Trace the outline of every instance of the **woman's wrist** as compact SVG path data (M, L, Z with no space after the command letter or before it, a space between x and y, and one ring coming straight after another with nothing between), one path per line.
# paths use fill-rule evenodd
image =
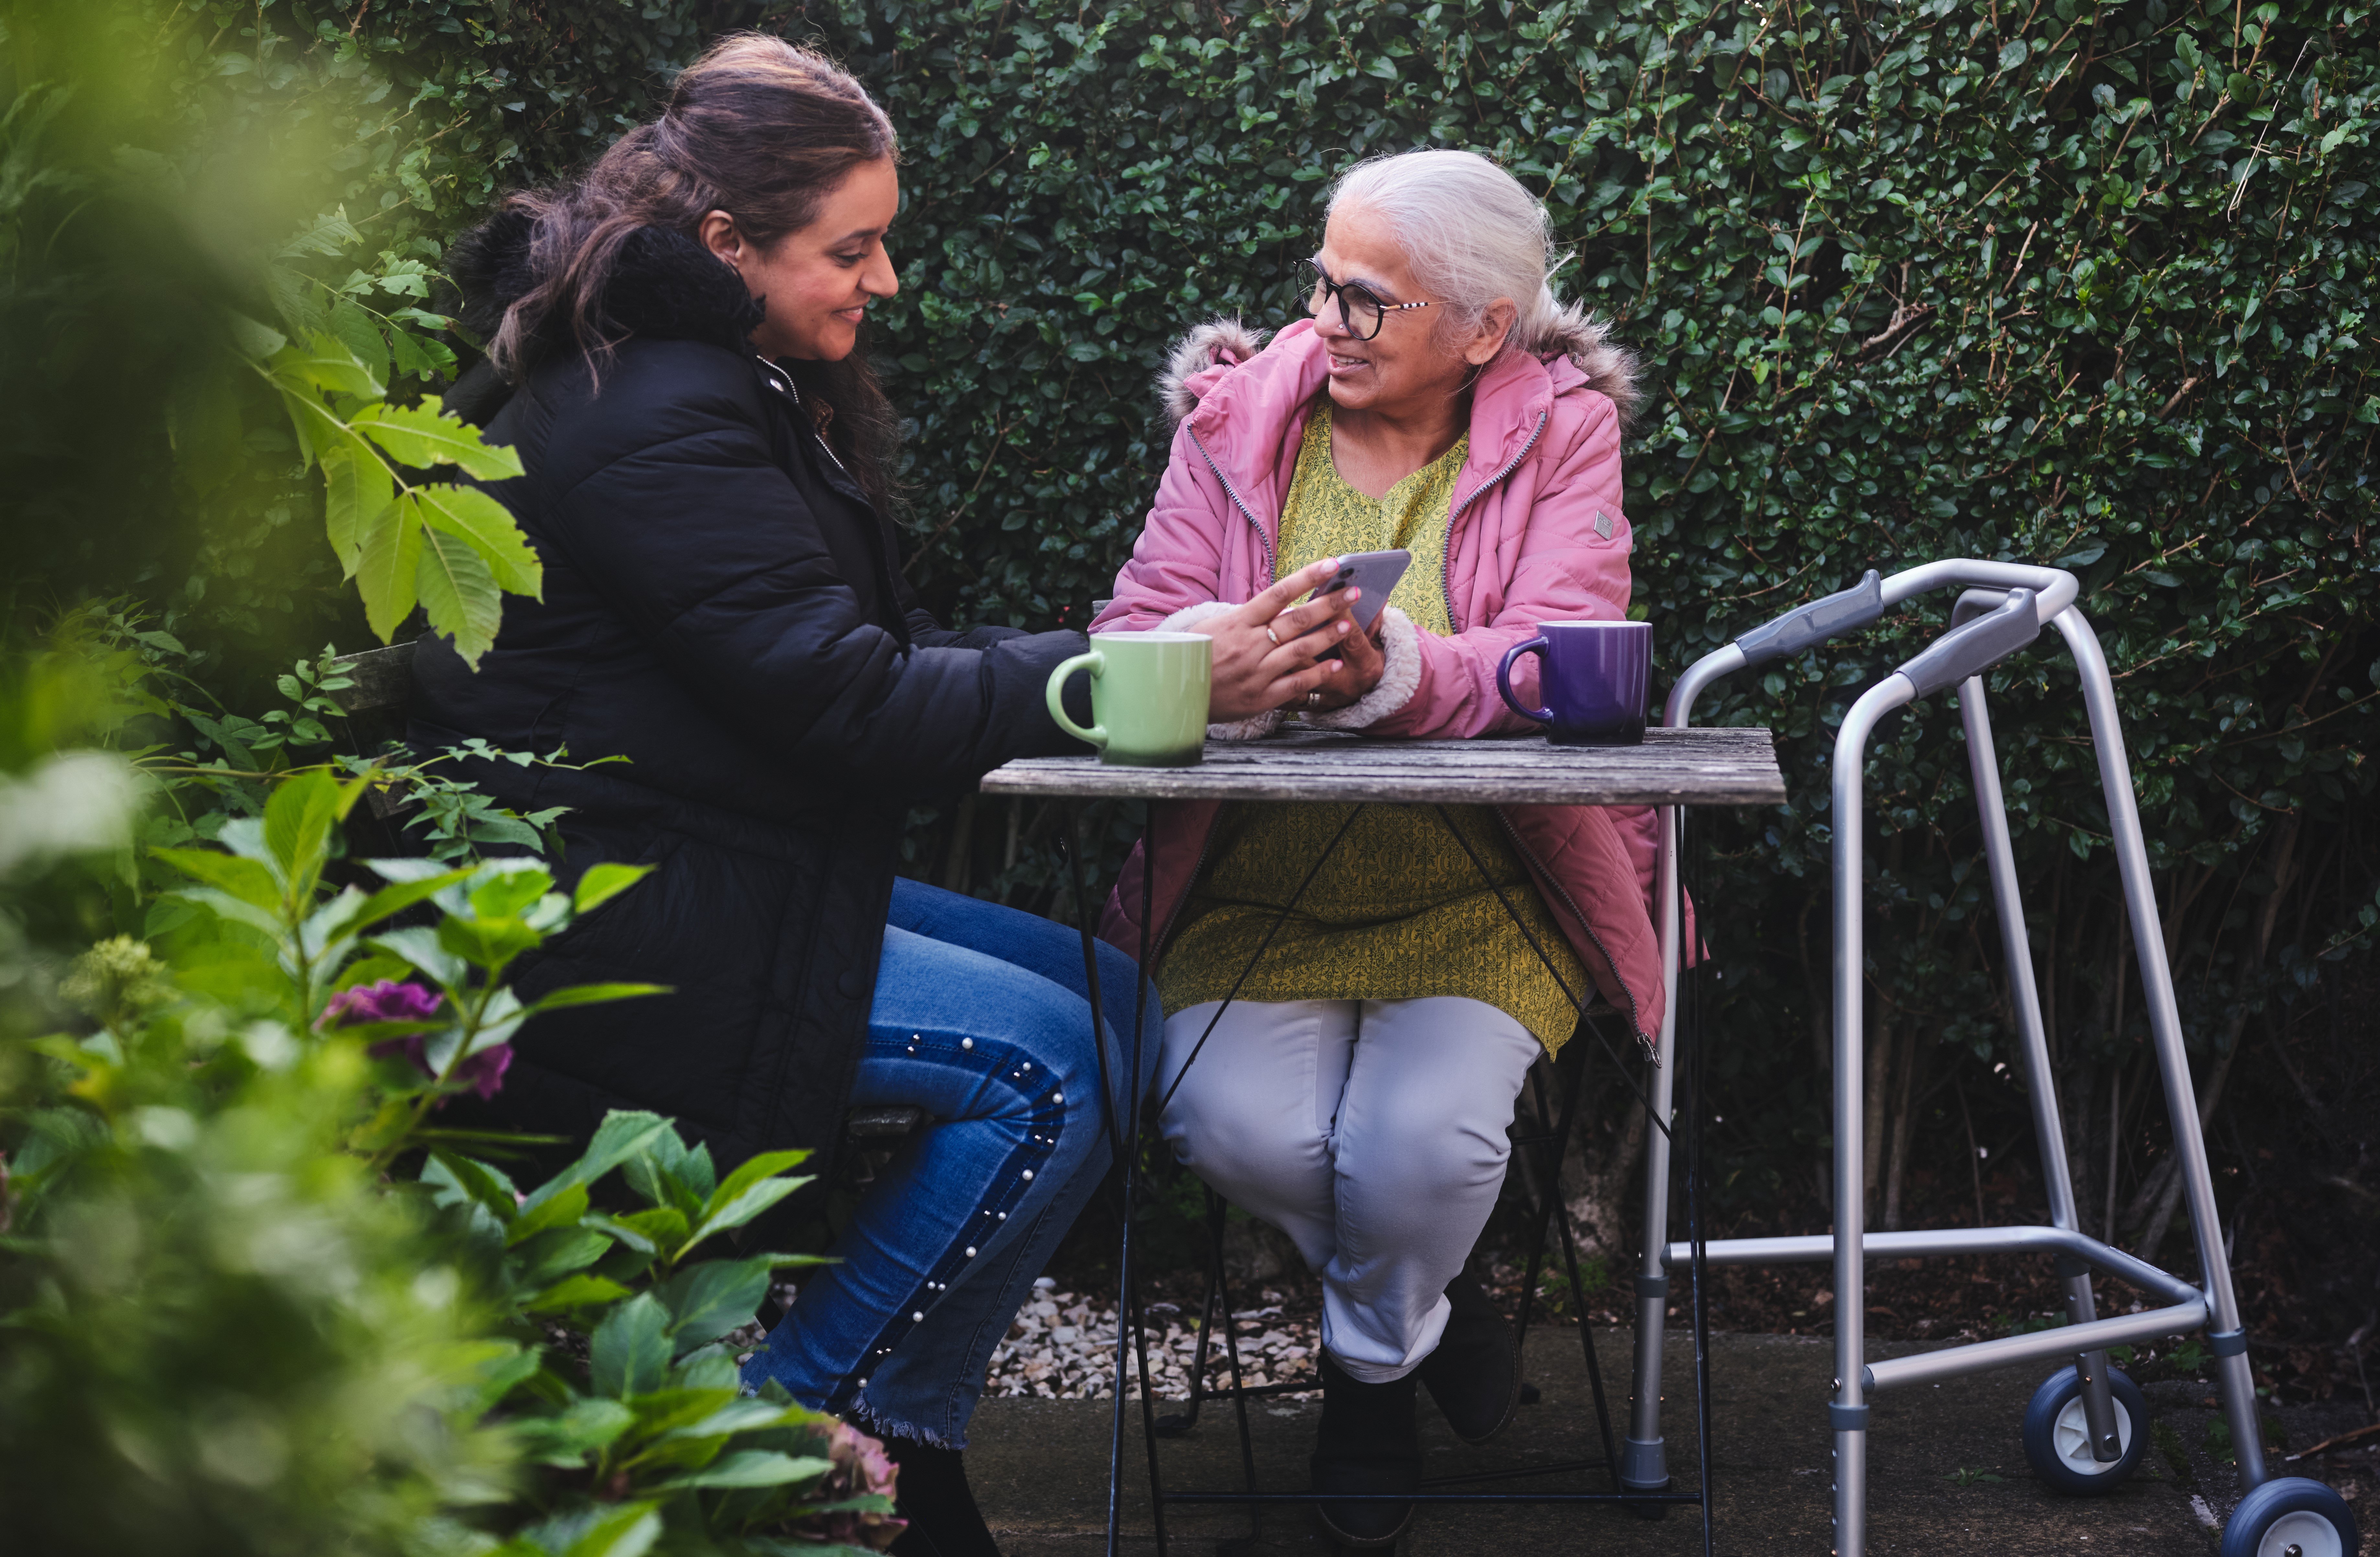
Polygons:
M1230 603L1219 601L1205 601L1182 608L1164 618L1157 630L1173 632L1193 630L1200 624L1238 609Z
M1305 714L1305 722L1327 728L1352 730L1367 728L1407 706L1417 693L1421 676L1419 632L1405 614L1393 606L1384 607L1379 626L1380 665L1372 685L1347 705Z

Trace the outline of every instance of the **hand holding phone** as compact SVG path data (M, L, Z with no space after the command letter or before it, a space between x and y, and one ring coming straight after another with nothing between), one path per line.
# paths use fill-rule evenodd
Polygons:
M1373 629L1391 593L1413 560L1410 550L1397 549L1347 554L1340 559L1341 565L1330 581L1313 592L1309 600L1352 586L1362 591L1354 614L1357 626L1367 634Z
M1356 629L1352 619L1335 613L1333 603L1297 602L1329 582L1337 571L1337 558L1326 558L1294 570L1246 602L1185 629L1214 639L1208 713L1210 723L1232 722L1303 700L1310 703L1314 692L1327 692L1346 672L1341 663L1319 659L1324 646L1342 645ZM1345 700L1332 696L1330 707Z

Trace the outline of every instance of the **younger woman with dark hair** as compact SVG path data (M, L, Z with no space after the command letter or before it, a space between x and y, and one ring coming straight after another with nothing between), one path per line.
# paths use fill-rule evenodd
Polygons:
M1103 950L1106 1063L1093 1046L1080 942L1058 924L894 877L897 843L909 805L962 792L1009 759L1078 749L1046 712L1044 683L1083 635L938 626L904 583L886 495L895 417L856 349L867 308L898 287L884 239L900 204L892 126L857 83L817 55L753 34L722 43L678 78L662 118L627 133L571 187L514 196L453 262L491 360L456 392L527 472L497 488L543 560L543 598L516 602L476 675L441 640L419 650L413 741L440 748L477 736L511 750L629 760L589 769L476 763L472 778L522 810L557 807L573 871L607 859L653 865L654 875L556 943L518 980L522 996L599 979L661 983L667 996L550 1013L525 1028L494 1114L511 1127L582 1138L614 1107L660 1110L705 1144L722 1171L760 1150L812 1147L828 1166L852 1105L916 1105L931 1120L864 1197L845 1234L745 1372L888 1436L909 1527L894 1551L953 1557L993 1550L957 1457L995 1344L1109 1162L1105 1120L1145 1086L1123 1064L1140 979L1128 957ZM1284 703L1326 682L1342 601L1292 613L1268 690ZM1162 1019L1153 1002L1139 1012L1145 1073ZM1318 568L1276 590L1284 606L1324 575Z

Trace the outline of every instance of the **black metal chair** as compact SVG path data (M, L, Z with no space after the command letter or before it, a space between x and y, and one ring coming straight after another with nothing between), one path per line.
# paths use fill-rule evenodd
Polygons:
M1565 1275L1573 1295L1583 1294L1575 1231L1560 1192L1560 1170L1583 1089L1588 1033L1580 1031L1557 1060L1540 1059L1522 1094L1512 1137L1514 1152L1507 1180L1535 1178L1537 1192L1523 1197L1529 1246L1516 1329L1516 1346L1524 1344L1533 1318L1550 1226L1559 1226ZM1245 1493L1269 1501L1320 1501L1318 1494L1261 1495L1246 1412L1248 1401L1316 1389L1318 1381L1287 1381L1250 1386L1243 1379L1224 1247L1228 1203L1211 1186L1205 1191L1210 1268L1185 1409L1156 1417L1151 1429L1153 1439L1180 1438L1194 1429L1207 1400L1229 1401L1235 1412ZM1616 1464L1611 1422L1591 1327L1581 1314L1580 1336L1604 1458L1428 1478L1425 1489L1443 1489L1473 1482L1605 1469ZM1151 1493L1154 1503L1239 1501L1238 1495L1162 1491L1151 1443ZM1220 1329L1232 1382L1228 1388L1210 1391L1205 1382L1212 1340ZM1539 1399L1535 1384L1523 1383L1524 1405ZM1534 1174L1522 1173L1524 1152L1535 1154ZM1142 1333L1142 1388L1149 1388ZM1610 1015L1606 1007L1582 1020L1582 1028L1597 1015ZM1135 1315L1136 1332L1145 1325L1145 1315Z
M1110 1557L1118 1550L1127 1340L1137 1374L1153 1523L1160 1557L1168 1551L1164 1515L1167 1504L1304 1504L1356 1500L1311 1492L1269 1492L1259 1490L1245 1402L1313 1386L1297 1383L1247 1386L1242 1378L1222 1259L1221 1233L1226 1208L1210 1191L1208 1208L1211 1265L1210 1283L1188 1410L1158 1417L1131 1233L1142 1185L1135 1148L1149 1137L1142 1111L1135 1111L1129 1148L1116 1141L1123 1164L1119 1349L1114 1384L1119 1398L1111 1449L1108 1517ZM1660 1518L1674 1504L1701 1510L1701 1543L1706 1557L1711 1549L1707 1294L1704 1267L1700 1144L1699 1025L1694 1013L1697 979L1690 974L1680 979L1680 1109L1688 1243L1693 1251L1687 1295L1694 1340L1699 1484L1694 1492L1625 1488L1591 1329L1582 1314L1580 1331L1603 1457L1430 1478L1417 1495L1385 1494L1364 1500L1424 1503L1522 1503L1609 1504L1627 1507L1643 1518ZM1555 1072L1567 1068L1552 1120L1546 1119L1543 1099L1514 1144L1544 1150L1540 1199L1530 1214L1531 1255L1523 1294L1520 1328L1524 1337L1534 1306L1548 1222L1559 1221L1571 1290L1579 1292L1575 1234L1558 1191L1560 1158L1574 1123L1590 1040L1612 1060L1616 1075L1646 1111L1651 1128L1669 1137L1672 1125L1628 1075L1626 1063L1597 1024L1618 1014L1597 1001L1594 991L1574 992L1442 805L1434 809L1579 1013L1579 1025ZM1236 1414L1245 1490L1165 1491L1158 1442L1191 1430L1205 1399L1231 1399ZM1070 870L1091 993L1092 1018L1099 1021L1101 1003L1086 887L1079 805L1069 825ZM1469 1484L1598 1470L1609 1476L1611 1490L1488 1491L1454 1490ZM1209 1392L1204 1381L1207 1338L1220 1313L1232 1387ZM1150 922L1153 870L1143 870L1142 925ZM1305 888L1302 883L1274 928L1286 919ZM1111 1099L1117 1095L1103 1067L1101 1087ZM1271 942L1269 933L1254 955L1259 959ZM1319 858L1305 879L1309 884L1322 863ZM1682 849L1682 825L1670 845ZM1338 843L1336 836L1322 853L1326 859ZM1135 1031L1135 1053L1146 1036Z

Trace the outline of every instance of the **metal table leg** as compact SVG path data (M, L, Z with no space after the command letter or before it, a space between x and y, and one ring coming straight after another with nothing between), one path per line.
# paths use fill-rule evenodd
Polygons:
M1128 1347L1133 1290L1133 1230L1139 1138L1138 1100L1119 1094L1108 1062L1093 907L1087 895L1079 802L1068 802L1068 839L1071 879L1083 948L1093 1041L1111 1153L1119 1161L1123 1177L1118 1301L1119 1322L1113 1379L1114 1413L1111 1435L1107 1520L1107 1550L1111 1557L1119 1557L1121 1532L1121 1467L1125 1434ZM1136 1091L1141 1001L1137 986L1129 992L1135 1008L1133 1052L1128 1056L1127 1093ZM1117 1123L1119 1106L1131 1106L1129 1130ZM1164 1542L1161 1507L1156 1515L1160 1551Z
M1705 1281L1705 1235L1698 1216L1699 1155L1690 1147L1688 1192L1693 1334L1696 1358L1697 1438L1701 1486L1697 1496L1671 1496L1658 1434L1659 1350L1668 1289L1666 1265L1658 1265L1665 1246L1669 1149L1672 1144L1672 1091L1676 1071L1680 968L1677 946L1682 820L1676 808L1664 808L1658 812L1662 833L1657 867L1662 889L1665 1005L1650 1098L1630 1082L1653 1127L1651 1162L1658 1165L1658 1174L1649 1169L1647 1258L1662 1273L1636 1283L1641 1305L1635 1361L1641 1400L1632 1401L1637 1419L1650 1418L1653 1434L1651 1466L1660 1478L1650 1484L1630 1482L1629 1472L1645 1465L1633 1431L1625 1454L1613 1463L1606 1423L1607 1460L1621 1490L1614 1499L1658 1514L1675 1502L1697 1503L1702 1512L1704 1550L1708 1554L1713 1538L1707 1314ZM1585 1004L1568 983L1442 805L1437 812L1488 887L1585 1022ZM1600 1381L1589 1342L1588 1360L1598 1412L1604 1409ZM1627 1080L1625 1064L1596 1033L1623 1080ZM1699 1096L1690 1094L1689 1110L1699 1113Z
M1167 1550L1153 1391L1147 1365L1145 1329L1137 1302L1132 1232L1139 1203L1138 1174L1145 1112L1161 1113L1244 983L1364 806L1356 804L1276 918L1164 1095L1151 1111L1144 1111L1137 1092L1143 1050L1144 1004L1135 986L1127 1098L1120 1097L1111 1080L1106 1062L1094 919L1083 867L1079 802L1069 802L1071 872L1085 956L1095 1040L1109 1117L1111 1147L1123 1162L1122 1209L1119 1264L1119 1319L1108 1514L1108 1553L1119 1557L1121 1536L1121 1467L1125 1432L1127 1381L1126 1332L1131 1332L1139 1363L1144 1433L1149 1465L1153 1524L1161 1557ZM1138 968L1146 969L1151 950L1155 839L1153 828L1144 833L1143 888ZM1120 1132L1114 1123L1117 1113L1129 1111L1130 1128ZM1244 1396L1240 1419L1245 1424ZM1232 1356L1236 1384L1236 1345Z
M1668 1242L1672 1141L1668 1130L1658 1130L1647 1139L1644 1254L1634 1283L1636 1315L1628 1432L1624 1438L1619 1478L1624 1489L1650 1492L1663 1491L1671 1484L1660 1423L1663 1354L1670 1281L1664 1252ZM1665 1006L1657 1046L1650 1107L1657 1121L1666 1122L1673 1115L1682 954L1679 943L1682 918L1679 851L1682 822L1679 808L1662 807L1656 812L1661 837L1657 860L1658 932L1664 954Z

